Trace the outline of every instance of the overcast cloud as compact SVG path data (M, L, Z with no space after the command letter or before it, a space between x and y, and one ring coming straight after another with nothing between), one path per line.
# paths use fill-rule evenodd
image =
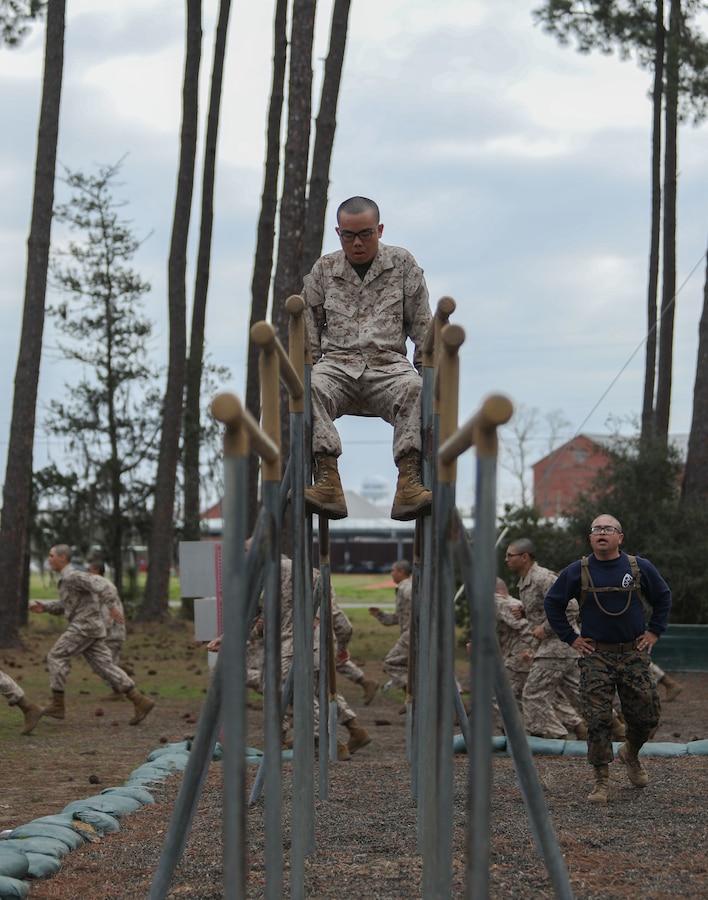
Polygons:
M532 3L515 0L377 0L356 0L352 7L332 169L325 252L336 249L334 211L339 201L355 193L374 197L381 207L385 241L408 247L425 269L433 305L442 294L454 296L467 338L462 348L460 422L465 420L489 392L507 392L515 403L547 412L560 409L570 424L566 432L607 432L607 421L639 414L643 381L644 348L626 365L644 338L649 225L650 75L630 63L562 48L531 24ZM67 29L59 160L73 170L114 163L127 153L122 173L128 214L139 234L150 234L135 264L153 284L148 311L156 323L155 358L166 359L166 270L177 167L184 28L184 5L166 0L71 0ZM220 139L215 228L207 327L208 348L215 362L230 367L235 391L243 393L253 251L262 182L263 149L270 79L272 3L233 6ZM2 89L0 304L4 325L0 336L0 460L4 469L22 306L42 68L43 28L38 28L19 50L0 50ZM708 222L708 158L705 127L683 126L680 135L678 284L690 277L677 300L672 432L689 430ZM381 422L344 419L341 429L345 445L341 468L346 488L358 489L363 478L376 472L394 484L390 428ZM48 323L38 417L67 374L52 352L53 334ZM205 2L201 115L205 115L216 2ZM460 465L459 503L470 503L474 461L470 454ZM318 57L325 57L330 4L322 2L318 22ZM37 465L62 456L38 431ZM514 482L503 476L502 494L513 499ZM594 407L625 365L625 371L593 413Z

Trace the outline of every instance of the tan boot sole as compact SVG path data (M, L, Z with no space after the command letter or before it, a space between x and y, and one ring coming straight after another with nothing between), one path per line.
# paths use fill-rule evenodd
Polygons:
M306 511L311 514L315 514L323 516L333 520L343 519L348 517L348 511L346 505L340 504L321 504L308 499L306 495L305 500Z
M422 516L429 515L431 511L432 505L432 501L423 501L415 505L401 505L392 507L390 517L397 521L409 521Z

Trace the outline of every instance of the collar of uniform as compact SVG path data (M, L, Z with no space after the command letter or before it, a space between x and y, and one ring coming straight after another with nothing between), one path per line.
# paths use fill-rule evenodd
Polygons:
M347 258L343 250L337 251L337 259L333 271L334 276L355 284L365 284L370 282L384 271L393 268L393 263L390 251L386 245L379 243L378 250L364 279L363 283Z
M530 583L532 574L534 570L538 567L538 564L534 561L525 576L521 576L519 579L518 586L523 587Z
M60 571L57 581L57 585L61 581L63 577L75 569L70 562Z

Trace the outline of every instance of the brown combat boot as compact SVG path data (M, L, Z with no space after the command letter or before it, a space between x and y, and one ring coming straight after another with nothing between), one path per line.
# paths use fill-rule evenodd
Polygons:
M142 694L134 687L126 692L127 698L134 704L134 716L129 721L129 725L135 725L142 721L155 706L155 702Z
M399 471L395 495L390 515L392 519L400 521L408 521L430 512L432 501L432 492L422 485L421 476L421 463L420 452L412 451L395 462Z
M618 759L622 762L626 769L628 778L633 785L640 788L648 786L648 774L645 767L638 757L638 749L633 746L627 741L618 749Z
M610 796L609 765L605 765L593 766L595 778L595 783L593 789L586 799L590 802L599 803L609 802Z
M349 732L350 736L347 746L350 754L352 754L370 743L372 739L368 732L358 724L357 719L354 718L344 723Z
M41 715L48 716L59 719L65 719L64 691L52 691L52 699L49 705L43 708Z
M683 689L683 685L673 679L669 676L665 674L660 680L666 690L666 702L673 702Z
M23 734L30 734L39 721L43 712L42 708L38 705L29 701L26 696L18 701L17 705L23 713L24 717L24 725L20 733Z
M351 759L351 754L349 750L348 745L343 742L338 740L337 743L337 761L345 761Z
M305 498L306 508L308 512L325 516L330 519L339 519L346 518L348 514L345 497L339 475L336 457L317 453L314 460L314 485L305 489Z
M378 682L364 678L359 682L364 692L363 701L364 705L369 705L375 697L379 687L379 682Z

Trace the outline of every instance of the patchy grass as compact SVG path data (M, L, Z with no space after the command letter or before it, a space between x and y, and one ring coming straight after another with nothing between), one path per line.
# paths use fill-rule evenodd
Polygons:
M29 597L33 600L43 600L56 599L58 595L55 576L49 571L42 573L30 573ZM169 587L169 601L180 600L180 585L178 576L171 576ZM145 586L146 574L140 573L137 580L138 590L138 596L141 597Z
M380 573L369 575L332 574L331 580L337 599L339 603L355 602L379 606L387 605L393 607L395 603L395 585L388 575Z

